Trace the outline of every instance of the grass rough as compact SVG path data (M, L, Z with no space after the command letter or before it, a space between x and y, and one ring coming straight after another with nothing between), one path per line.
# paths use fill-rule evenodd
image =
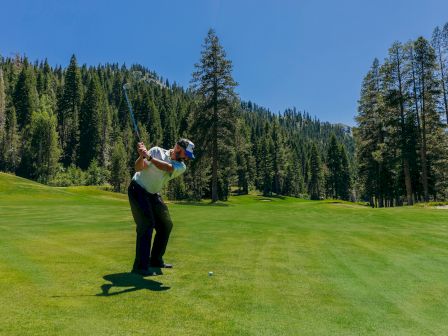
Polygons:
M287 198L269 198L251 195L234 197L220 206L211 206L208 202L168 204L175 225L165 259L176 267L159 276L142 278L129 274L134 252L135 229L126 196L87 187L53 188L6 174L0 174L0 304L1 308L0 335L321 335L447 335L448 329L448 211L415 207L373 209L348 202L310 201Z

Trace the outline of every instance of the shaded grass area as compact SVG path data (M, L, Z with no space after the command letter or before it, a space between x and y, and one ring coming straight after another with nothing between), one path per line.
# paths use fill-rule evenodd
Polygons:
M349 203L320 202L252 196L233 197L225 206L196 206L207 203L168 205L175 225L165 259L176 266L155 277L142 278L129 273L132 264L134 247L134 228L126 196L89 188L52 188L0 173L0 304L1 308L0 335L390 335L442 335L448 332L448 211L414 207L374 209Z

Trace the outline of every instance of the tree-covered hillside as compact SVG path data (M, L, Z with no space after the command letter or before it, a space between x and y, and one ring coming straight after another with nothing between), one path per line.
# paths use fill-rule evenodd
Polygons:
M232 188L243 194L256 189L267 195L275 194L319 198L325 197L348 198L353 194L352 179L354 172L354 144L349 127L319 121L293 107L281 113L274 113L250 101L241 101L237 95L238 87L231 77L232 66L214 31L210 30L205 40L199 63L192 67L192 87L184 88L159 76L141 65L130 66L109 64L95 66L79 65L74 54L67 68L50 66L47 60L31 61L23 56L0 58L0 169L52 185L97 184L109 183L117 191L124 191L132 176L136 152L136 143L123 90L124 83L130 83L129 97L139 124L140 135L148 146L171 148L180 137L189 137L196 145L197 160L188 163L189 168L183 177L172 181L166 192L168 197L175 199L187 198L194 199L205 198L226 199ZM222 89L216 97L210 96L201 71L227 84L232 92ZM151 83L136 80L135 73L146 74L164 83L164 87ZM211 61L216 66L207 68Z

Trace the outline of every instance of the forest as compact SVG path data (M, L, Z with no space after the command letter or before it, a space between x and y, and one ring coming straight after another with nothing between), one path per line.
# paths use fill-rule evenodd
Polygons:
M363 80L359 105L359 112L356 118L357 126L354 131L360 191L364 198L368 199L372 206L380 207L441 200L448 200L448 140L447 133L448 111L448 23L441 28L435 27L430 41L422 37L403 43L396 41L391 45L387 57L382 64L376 58Z
M337 199L368 202L375 207L395 206L433 200L448 200L447 92L448 24L441 29L437 28L430 42L422 37L404 44L397 42L393 44L383 65L376 58L363 81L355 127L321 121L308 113L293 107L278 112L239 98L232 74L232 65L215 31L210 29L198 54L198 63L193 65L190 86L185 88L136 63L130 66L111 63L95 66L78 64L76 55L72 55L68 67L51 66L47 59L31 61L26 56L0 57L0 170L54 186L101 185L118 192L124 192L131 179L137 154L135 137L123 89L125 83L131 84L129 94L141 137L147 147L158 146L169 149L182 137L194 141L197 159L187 163L188 170L181 178L171 181L163 194L170 199L210 200L225 200L232 194L261 193L266 196L289 196L313 199ZM163 83L163 85L137 80L136 74L142 74Z

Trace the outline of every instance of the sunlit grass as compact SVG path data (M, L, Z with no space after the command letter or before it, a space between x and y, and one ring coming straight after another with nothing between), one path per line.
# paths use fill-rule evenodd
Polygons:
M210 206L209 202L169 204L175 226L165 259L176 267L159 276L142 278L129 274L133 259L135 231L126 196L89 188L52 188L0 173L0 335L366 335L445 335L448 330L448 211L414 207L374 209L346 202L315 202L286 198L267 198L255 195L233 197L223 206Z

